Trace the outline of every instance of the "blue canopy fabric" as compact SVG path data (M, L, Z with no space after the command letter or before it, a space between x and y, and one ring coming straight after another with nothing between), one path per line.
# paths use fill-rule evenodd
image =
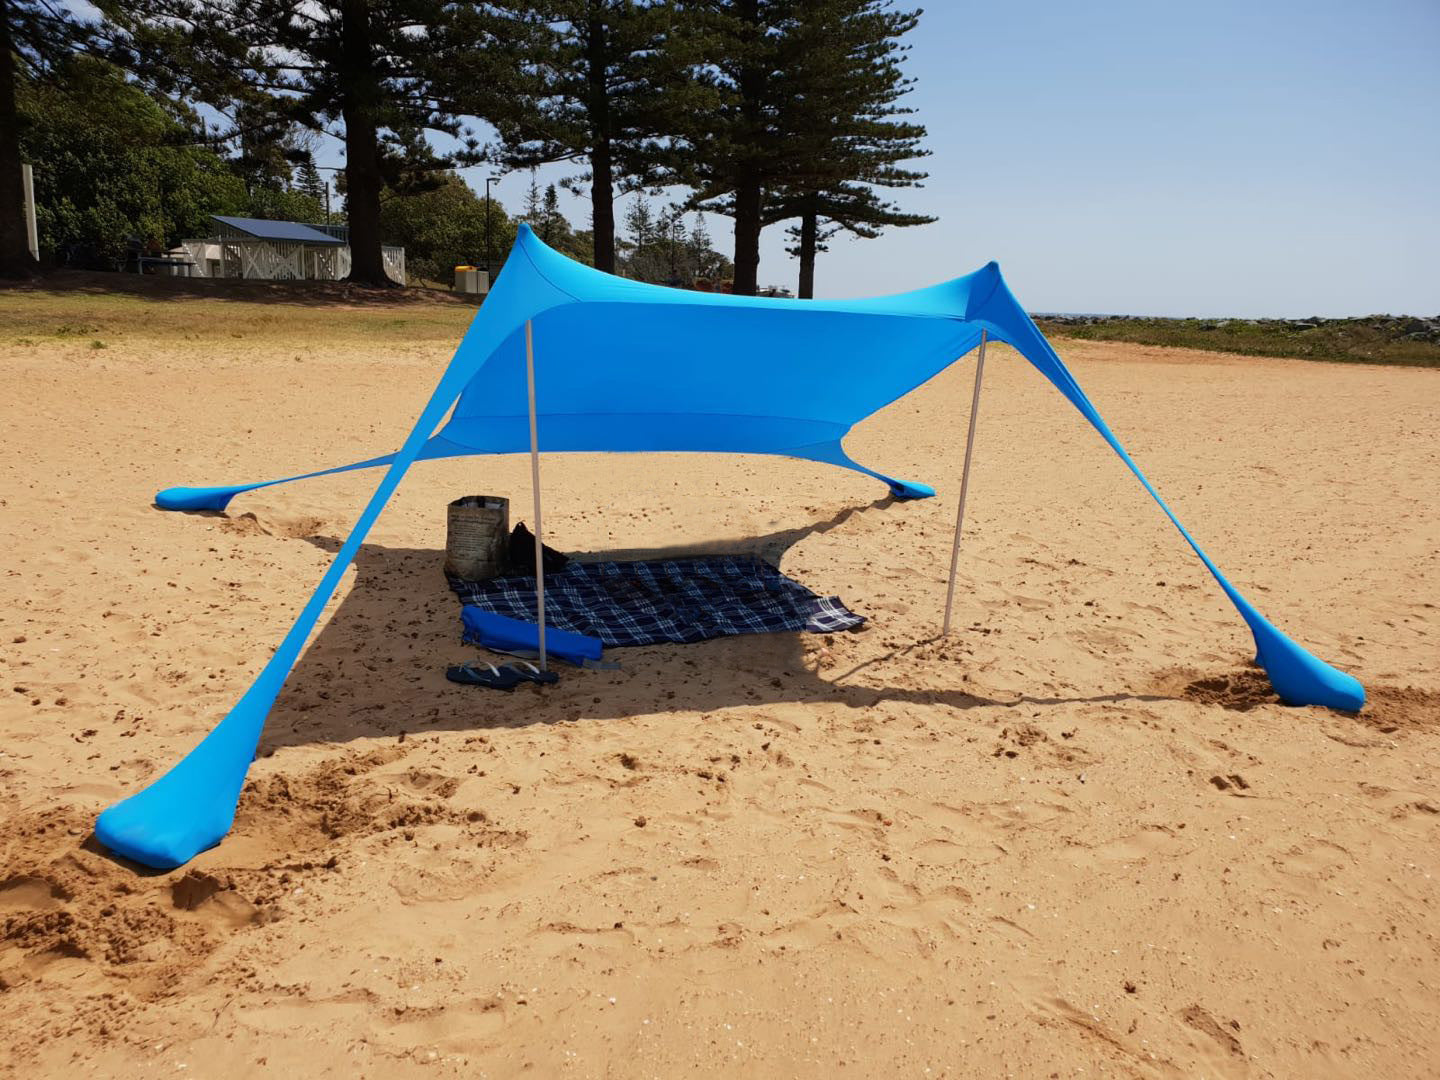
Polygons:
M341 549L270 660L227 716L171 771L99 816L95 834L109 849L152 867L173 868L219 842L232 825L238 797L268 714L330 596L404 474L416 459L529 451L524 335L526 321L533 323L539 444L542 451L691 451L777 454L847 467L878 478L902 498L933 495L929 486L888 477L850 459L841 443L852 426L927 381L975 348L983 334L1014 347L1068 399L1127 465L1215 578L1255 636L1256 658L1284 703L1358 710L1366 699L1359 681L1317 659L1273 626L1233 587L1161 498L1010 291L994 262L971 274L918 291L869 299L801 301L688 292L621 279L579 264L548 248L523 225L505 267L412 430L398 452L290 479L385 465L386 472ZM166 509L223 509L235 495L281 481L226 487L174 488L158 493L156 503Z

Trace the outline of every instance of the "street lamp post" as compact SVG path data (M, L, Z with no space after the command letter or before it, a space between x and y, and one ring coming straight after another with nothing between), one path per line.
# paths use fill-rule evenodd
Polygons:
M491 235L491 185L497 181L497 177L487 176L486 182L485 251L485 267L487 278L487 289L491 278L492 260Z
M324 202L325 224L330 226L331 222L331 180L326 177L325 182ZM338 174L346 172L346 166L324 166L314 165L318 171L326 171ZM336 192L338 196L338 185Z

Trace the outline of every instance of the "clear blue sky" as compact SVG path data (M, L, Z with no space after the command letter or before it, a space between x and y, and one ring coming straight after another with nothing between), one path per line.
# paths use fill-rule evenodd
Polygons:
M1017 294L1032 309L1156 314L1325 315L1440 312L1440 4L1433 0L1379 0L1371 4L1325 0L1227 0L1199 3L1010 1L937 5L928 10L915 37L911 70L919 82L912 98L931 134L930 182L906 201L942 216L939 224L841 248L818 270L819 286L833 295L909 286L998 258Z
M937 225L892 231L880 240L836 243L817 265L817 294L840 296L895 291L952 277L997 258L1017 294L1032 310L1205 315L1440 314L1440 4L1435 0L1379 0L1371 4L1325 0L1225 0L1196 4L1127 0L1004 0L998 3L933 3L914 35L909 71L919 81L910 99L930 131L927 187L902 194L903 205L940 216ZM760 280L793 286L796 264L784 254L783 227L765 232ZM513 174L497 185L497 195L515 210L529 178ZM710 230L727 247L728 222L714 217ZM584 205L566 204L574 221L585 221Z

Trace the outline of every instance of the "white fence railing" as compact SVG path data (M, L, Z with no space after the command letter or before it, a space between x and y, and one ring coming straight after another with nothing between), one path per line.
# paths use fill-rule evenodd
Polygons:
M181 245L196 264L196 276L235 278L258 280L339 280L348 276L351 268L351 250L345 245L314 245L301 242L251 238L222 237L208 240L183 240ZM401 285L406 283L404 247L386 245L381 248L386 275Z

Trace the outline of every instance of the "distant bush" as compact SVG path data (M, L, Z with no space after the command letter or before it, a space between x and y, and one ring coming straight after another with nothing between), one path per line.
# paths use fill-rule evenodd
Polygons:
M484 265L486 253L486 200L479 196L454 172L443 175L432 189L413 194L387 193L382 202L380 225L383 242L405 247L407 275L413 280L425 280L447 284L452 283L455 265ZM498 272L515 238L516 225L497 201L490 201L490 247L494 272Z
M119 263L134 237L144 246L166 247L184 236L210 233L209 214L244 213L249 199L244 185L222 158L206 148L191 145L188 129L110 64L76 55L52 78L19 84L18 100L23 156L34 164L37 214L42 251L52 257L79 247L101 262Z
M1298 358L1341 362L1440 367L1440 318L1381 315L1346 319L1179 319L1112 316L1038 316L1036 322L1050 336L1188 348L1248 355Z

